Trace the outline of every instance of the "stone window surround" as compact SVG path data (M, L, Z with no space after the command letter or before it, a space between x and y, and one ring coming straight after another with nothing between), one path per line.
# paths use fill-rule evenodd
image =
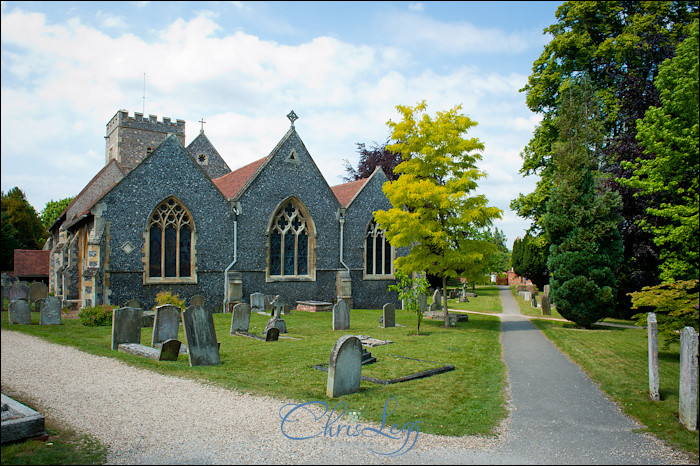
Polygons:
M143 249L144 255L142 260L144 264L143 283L145 285L180 284L197 284L196 249L197 231L189 209L175 196L170 196L158 203L149 216L144 232L144 247ZM150 257L150 230L153 215L159 207L170 199L174 199L183 209L190 220L192 231L190 250L190 277L150 277L149 273L150 271L149 263ZM179 230L178 233L178 252L176 255L177 259L176 272L179 276Z
M382 258L382 263L384 263L386 251L385 247L386 241L385 231L378 228L378 226L375 220L371 219L367 227L365 235L363 237L363 279L368 280L382 280L395 279L394 272L394 261L396 257L396 249L394 246L390 246L390 252L391 256L390 261L391 273L387 274L382 274L368 273L367 266L367 243L366 239L370 234L375 240L374 244L376 248L377 241L376 240L380 238L385 239L379 243L383 245ZM376 271L377 264L376 263L376 253L374 253L372 263Z
M294 196L290 196L278 204L275 208L269 220L266 231L267 241L266 282L301 282L316 281L316 258L315 251L317 234L315 225L311 216L307 208L299 199ZM271 235L275 226L276 220L281 211L290 202L304 219L306 224L308 240L307 259L307 275L271 275Z

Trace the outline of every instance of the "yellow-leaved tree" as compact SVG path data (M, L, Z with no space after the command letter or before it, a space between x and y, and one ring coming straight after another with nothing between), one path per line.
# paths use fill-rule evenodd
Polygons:
M488 258L495 250L495 245L484 239L483 230L492 224L493 219L501 217L502 211L495 207L490 207L485 196L473 194L479 179L487 175L475 166L485 146L478 139L466 137L467 130L477 124L461 113L461 104L450 110L437 113L433 120L426 112L427 104L423 100L414 107L396 106L403 119L398 122L386 122L392 131L391 137L392 143L386 149L401 154L403 161L394 170L399 176L396 181L384 183L383 189L392 205L390 210L379 210L374 213L374 218L387 235L389 242L396 247L411 247L409 255L395 259L395 268L408 275L414 272L425 272L442 278L445 316L445 327L449 326L447 307L447 279L473 274L474 270L484 267Z

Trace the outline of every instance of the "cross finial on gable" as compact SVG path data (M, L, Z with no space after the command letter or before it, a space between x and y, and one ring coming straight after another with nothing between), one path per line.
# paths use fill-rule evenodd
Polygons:
M203 126L206 122L202 118L199 122L201 123L201 128L200 133L204 133Z
M295 113L293 110L288 114L287 113L287 118L290 120L292 128L293 126L294 128L294 122L299 118Z

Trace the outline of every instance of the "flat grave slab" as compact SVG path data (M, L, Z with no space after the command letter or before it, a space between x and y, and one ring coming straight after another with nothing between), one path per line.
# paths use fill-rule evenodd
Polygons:
M332 303L317 301L297 301L296 311L319 312L328 312L332 311L333 305Z
M1 428L1 443L4 444L31 438L40 437L45 436L44 416L30 408L3 394L1 396L2 413Z

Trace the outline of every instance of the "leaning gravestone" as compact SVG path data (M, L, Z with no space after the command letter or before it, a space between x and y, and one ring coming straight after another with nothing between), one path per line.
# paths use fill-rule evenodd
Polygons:
M17 282L9 285L7 295L8 300L11 301L22 299L25 299L29 300L30 294L30 290L29 285L25 282Z
M273 328L277 328L280 333L287 333L287 331L286 322L282 319L274 317L270 318L272 319L269 319L264 330L264 333L266 333L268 329Z
M345 335L337 340L331 352L329 364L327 383L327 397L336 397L352 393L358 392L360 387L362 359L362 345L360 340L356 336L350 335Z
M45 299L37 301L36 306L39 302L43 301L40 307L40 325L61 325L61 299L57 297L51 296Z
M388 303L383 306L383 312L382 327L386 328L391 327L395 327L395 308L393 304Z
M202 306L189 306L182 314L183 330L184 330L190 366L213 365L221 364L219 349L216 337L213 319L213 314L207 311Z
M181 318L181 312L180 308L171 304L165 304L167 305L156 306L155 313L151 346L155 346L157 343L161 343L172 339L177 340L179 336L179 329Z
M246 332L249 330L249 326L251 314L251 308L245 303L237 303L233 308L231 325L230 330L230 334L234 334L235 332L240 331Z
M332 318L333 330L345 330L350 328L350 311L348 303L344 299L339 299L335 306L333 308L333 314Z
M543 295L541 299L541 304L542 314L543 316L548 315L546 316L551 315L551 298L547 295Z
M141 338L142 309L126 307L113 310L111 349L118 350L119 344L126 343L136 343L140 344Z
M33 303L39 299L44 299L48 297L48 288L46 284L42 282L36 282L31 284L29 288L29 294L30 302Z
M190 300L190 305L193 306L199 306L204 307L205 302L205 298L201 295L196 295L192 296Z
M698 408L698 335L693 327L686 326L681 333L680 368L679 393L679 419L686 429L693 431L697 430Z
M278 341L280 332L278 328L275 327L271 327L266 329L264 333L265 339L265 341Z
M658 401L660 400L659 384L659 371L658 348L658 325L656 315L654 312L647 312L647 319L648 341L648 366L649 388L649 396L651 400Z
M436 289L433 295L432 300L433 298L433 303L436 304L436 310L442 310L442 304L441 306L442 297L440 292L439 289Z
M10 301L8 309L8 320L10 324L25 324L27 325L31 323L31 311L30 304L28 299L19 299Z
M250 302L251 312L265 312L265 307L264 294L257 292L250 294Z

